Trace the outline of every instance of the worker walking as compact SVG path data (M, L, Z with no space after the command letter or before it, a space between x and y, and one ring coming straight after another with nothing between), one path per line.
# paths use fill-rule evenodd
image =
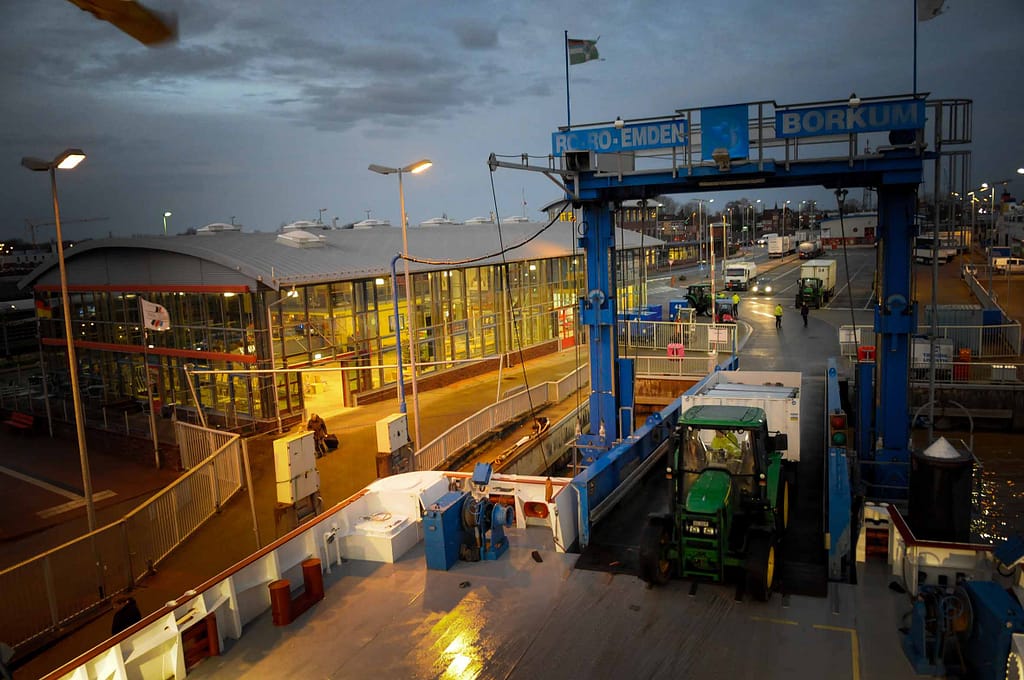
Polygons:
M738 311L741 298L738 294L734 292L732 296L733 308L733 317L738 319Z
M806 329L808 325L809 307L806 301L804 301L801 306L800 312L803 320L803 324Z
M782 326L783 308L781 304L777 304L774 309L775 323L777 329L781 329Z

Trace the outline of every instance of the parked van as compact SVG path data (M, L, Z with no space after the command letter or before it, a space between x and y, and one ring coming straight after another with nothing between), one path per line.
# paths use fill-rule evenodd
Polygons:
M1016 257L997 257L993 259L993 268L996 273L1024 273L1024 258Z

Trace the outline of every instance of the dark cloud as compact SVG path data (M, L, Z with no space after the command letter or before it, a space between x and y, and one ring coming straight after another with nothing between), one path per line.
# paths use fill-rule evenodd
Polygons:
M486 50L498 47L498 31L495 26L469 19L460 19L453 25L453 30L461 46L467 49L476 50Z

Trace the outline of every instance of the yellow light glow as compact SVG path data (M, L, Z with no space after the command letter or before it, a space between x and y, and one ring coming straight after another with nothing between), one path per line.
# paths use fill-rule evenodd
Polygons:
M471 662L471 658L462 654L458 654L453 659L446 670L445 677L457 678L462 676Z
M413 174L417 174L422 172L428 169L432 166L432 161L425 159L414 164L408 171Z
M379 277L375 279L375 284L379 286L380 286L384 285L385 281L383 278Z
M75 151L77 152L72 152L63 157L56 167L59 169L72 169L82 162L86 157L84 153Z
M222 295L226 298L230 298L235 296L235 293L231 292L226 292Z

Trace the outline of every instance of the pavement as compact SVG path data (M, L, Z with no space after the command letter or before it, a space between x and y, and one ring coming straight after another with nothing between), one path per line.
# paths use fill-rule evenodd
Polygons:
M0 569L85 532L84 507L74 507L72 497L81 493L81 471L75 437L51 438L43 434L14 434L3 429L0 433L0 497L5 498L6 513L0 513ZM245 491L241 492L183 546L166 558L132 593L144 615L224 570L294 527L275 512L273 443L276 434L246 439L252 469L255 521ZM324 506L328 507L358 491L376 478L376 421L398 411L397 398L349 409L332 401L331 376L325 373L326 389L310 396L310 411L319 413L340 441L339 449L318 460ZM427 442L513 388L561 378L587 360L587 350L568 349L508 368L417 393L421 441ZM117 518L174 480L175 473L158 469L145 459L104 450L101 433L90 433L89 460L94 493L111 492L96 503L100 526ZM109 609L44 650L14 660L16 680L40 677L108 638L112 615ZM960 275L960 257L953 263L939 267L939 304L969 304L975 301ZM1013 303L1006 311L1013 318L1024 318L1024 290L1014 297L1015 280L1004 277L993 282L1000 300ZM915 265L916 296L923 306L931 300L931 267ZM413 425L413 401L407 387L411 429ZM982 263L982 254L964 257ZM61 513L51 509L71 502Z

